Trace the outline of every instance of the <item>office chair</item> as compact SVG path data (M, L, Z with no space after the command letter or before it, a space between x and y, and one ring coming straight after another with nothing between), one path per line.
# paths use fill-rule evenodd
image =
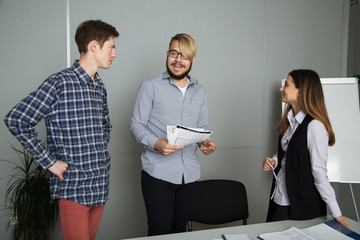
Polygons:
M239 220L243 220L243 224L247 225L247 218L249 217L247 196L245 187L241 182L230 180L215 179L213 180L205 180L197 182L197 193L196 198L193 204L192 211L190 212L188 224L188 230L192 232L192 223L193 221L206 224L213 224L211 225L228 223Z

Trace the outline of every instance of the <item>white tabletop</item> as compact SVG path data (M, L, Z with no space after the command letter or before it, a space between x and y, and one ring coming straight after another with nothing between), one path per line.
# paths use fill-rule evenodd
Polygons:
M322 223L333 218L330 215L325 217L320 217L315 219L303 221L295 221L291 220L275 222L244 225L232 227L220 228L205 230L188 232L175 234L163 235L149 237L131 238L134 240L206 240L221 239L221 234L246 234L252 240L258 240L257 236L262 233L282 231L294 226L298 228L306 228L318 224ZM360 223L350 219L348 219L350 225L350 229L360 234Z

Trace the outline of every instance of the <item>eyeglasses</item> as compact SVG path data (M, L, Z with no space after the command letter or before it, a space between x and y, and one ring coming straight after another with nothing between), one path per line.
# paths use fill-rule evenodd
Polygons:
M175 50L169 50L169 56L172 58L177 58L179 54L181 55L181 59L184 60L188 60L188 58L183 55L184 54Z

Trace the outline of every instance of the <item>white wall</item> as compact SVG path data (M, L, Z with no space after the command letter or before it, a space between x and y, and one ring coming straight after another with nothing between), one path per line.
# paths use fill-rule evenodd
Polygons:
M250 211L249 223L264 222L266 213L272 175L262 171L262 158L273 154L276 148L277 135L274 128L281 115L280 82L294 68L311 68L317 71L321 77L341 77L343 73L343 49L348 43L344 32L346 25L348 1L330 0L195 0L102 0L70 0L71 62L79 56L73 39L76 26L82 21L88 19L101 19L110 23L118 29L120 36L116 41L117 57L110 70L99 71L107 87L113 131L110 147L112 161L110 195L98 233L98 239L112 239L146 235L146 216L140 186L140 159L141 147L131 138L128 128L134 100L141 80L165 71L165 56L170 38L176 33L185 32L193 36L199 45L197 57L191 73L207 88L209 103L209 122L214 133L212 137L218 148L214 154L207 156L199 155L202 171L202 179L225 178L242 181L247 186ZM30 2L15 0L1 0L0 5L0 62L1 70L0 107L1 119L24 96L38 86L47 76L64 68L66 64L66 1L34 0ZM18 146L15 138L9 133L4 124L0 124L0 158L17 159L9 147L11 143ZM0 162L0 178L8 175L12 169ZM4 227L0 228L0 239L9 239ZM0 194L4 194L6 182L0 181ZM54 232L54 239L61 239L58 226ZM0 218L0 226L4 226L9 216Z

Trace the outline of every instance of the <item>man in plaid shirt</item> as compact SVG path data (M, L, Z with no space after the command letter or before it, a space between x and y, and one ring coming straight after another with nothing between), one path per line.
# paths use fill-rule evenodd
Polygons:
M75 38L80 54L80 58L74 62L71 67L50 76L41 84L39 88L20 101L6 116L4 120L11 133L17 138L24 147L38 162L42 167L50 171L50 186L51 198L58 201L59 207L62 232L64 239L95 239L109 191L110 156L108 150L111 127L105 86L97 72L99 68L108 69L116 56L115 45L115 38L120 35L114 27L100 20L89 20L80 24L76 31ZM47 135L47 147L38 139L35 127L41 119L45 120Z

